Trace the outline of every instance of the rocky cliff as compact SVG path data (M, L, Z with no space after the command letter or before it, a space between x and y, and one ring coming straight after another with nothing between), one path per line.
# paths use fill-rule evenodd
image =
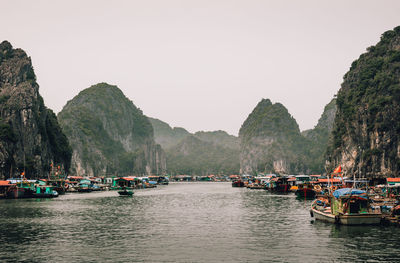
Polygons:
M269 99L263 99L258 104L242 125L239 132L240 144L240 168L242 173L248 174L252 174L260 172L265 173L276 173L280 174L297 173L301 173L307 171L306 163L306 159L303 152L306 145L297 123L282 104L278 103L273 104Z
M307 146L306 151L308 161L307 164L308 169L313 173L325 173L325 160L326 152L329 140L332 132L334 120L337 108L336 103L336 99L332 99L331 102L326 105L322 114L316 126L312 129L306 130L301 133L305 137Z
M109 174L127 175L132 174L165 174L166 166L165 155L160 146L155 143L152 125L148 119L116 86L100 83L82 91L64 106L63 110L58 115L59 121L72 146L73 151L71 169L78 175L99 176Z
M62 132L58 124L55 114L49 109L45 107L43 100L39 93L39 86L36 81L36 77L32 65L31 60L22 49L13 49L9 42L5 41L0 44L0 175L7 178L13 176L18 175L24 170L27 178L37 178L47 176L49 172L51 164L62 165L67 172L70 166L71 154L71 150L67 138Z
M389 176L400 176L400 146L399 142L400 130L400 26L392 30L388 31L383 34L379 43L371 47L355 61L353 62L349 71L345 74L342 86L337 95L337 111L333 131L333 138L329 145L327 157L327 168L330 172L335 166L342 165L344 172L350 176L354 174L360 177L377 178L377 179Z

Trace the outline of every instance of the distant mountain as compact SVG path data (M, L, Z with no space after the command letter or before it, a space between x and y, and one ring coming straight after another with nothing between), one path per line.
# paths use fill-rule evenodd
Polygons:
M201 131L197 132L193 135L203 141L212 143L212 144L221 146L227 148L237 150L239 150L240 146L239 140L237 136L230 135L224 131L218 130L220 131L207 131L209 132Z
M279 103L274 104L268 99L263 99L258 104L242 125L239 132L240 144L240 168L242 173L253 174L261 172L266 173L277 173L281 174L298 173L304 173L307 169L307 164L306 157L303 153L307 145L300 132L299 127L295 120L283 105Z
M200 131L193 134L182 128L172 128L166 123L157 119L149 118L154 128L155 140L165 149L167 158L167 169L169 173L178 174L195 174L199 175L203 174L224 173L238 173L239 169L239 141L238 137L230 135L224 131L216 131L208 132Z
M314 141L327 141L332 130L335 116L337 108L336 103L336 99L332 99L325 107L323 112L316 126L312 129L306 130L302 132L302 135Z
M345 74L342 86L337 95L337 109L333 131L333 138L328 148L328 164L327 168L330 172L334 167L341 165L345 174L378 179L390 176L398 177L400 173L400 26L383 34L379 42L374 46L368 48L366 53L362 54L357 60L353 62L349 71Z
M43 99L39 93L39 86L37 83L31 60L23 50L19 49L13 49L12 45L7 41L3 41L0 45L0 177L7 177L19 176L24 170L26 178L34 178L47 177L50 171L51 164L62 166L68 172L71 159L71 149L67 139L60 127L54 113L44 105Z
M336 103L336 99L332 99L330 103L325 106L324 111L321 116L317 124L313 129L307 130L302 132L302 135L309 140L307 154L309 158L308 163L308 167L312 172L317 173L321 173L325 172L325 168L326 152L329 140L331 136L335 116L337 108Z
M239 168L239 150L221 146L220 144L206 141L199 139L197 136L189 135L179 143L166 151L168 171L173 174L192 174L196 175L219 174L233 174L238 172Z
M183 128L176 127L172 128L171 129L170 125L160 120L153 118L148 117L153 127L154 131L155 142L161 145L163 149L167 149L179 143L179 142L190 134L188 131Z
M59 121L73 148L72 163L72 169L75 174L80 175L100 176L110 174L128 175L133 174L160 174L165 172L165 156L161 147L154 142L153 127L148 119L122 92L118 87L104 83L100 83L82 91L64 106L58 117Z

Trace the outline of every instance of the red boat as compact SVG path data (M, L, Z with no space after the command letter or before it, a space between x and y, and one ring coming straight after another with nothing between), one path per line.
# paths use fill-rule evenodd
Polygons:
M233 181L232 183L232 187L244 187L245 185L243 181L241 180L236 180L238 181Z

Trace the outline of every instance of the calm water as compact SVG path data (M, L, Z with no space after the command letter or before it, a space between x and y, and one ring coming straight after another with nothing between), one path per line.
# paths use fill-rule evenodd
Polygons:
M137 190L133 198L121 197L115 191L81 194L68 194L52 200L0 200L0 262L134 262L367 262L400 262L400 228L390 227L341 227L320 222L311 221L309 213L310 201L299 201L292 195L274 195L262 190L251 190L240 188L232 188L229 183L174 183L154 189Z

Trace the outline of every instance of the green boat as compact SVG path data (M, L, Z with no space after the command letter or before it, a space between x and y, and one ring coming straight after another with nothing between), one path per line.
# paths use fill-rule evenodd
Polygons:
M135 193L131 190L123 189L125 190L118 191L118 194L121 196L131 196Z

